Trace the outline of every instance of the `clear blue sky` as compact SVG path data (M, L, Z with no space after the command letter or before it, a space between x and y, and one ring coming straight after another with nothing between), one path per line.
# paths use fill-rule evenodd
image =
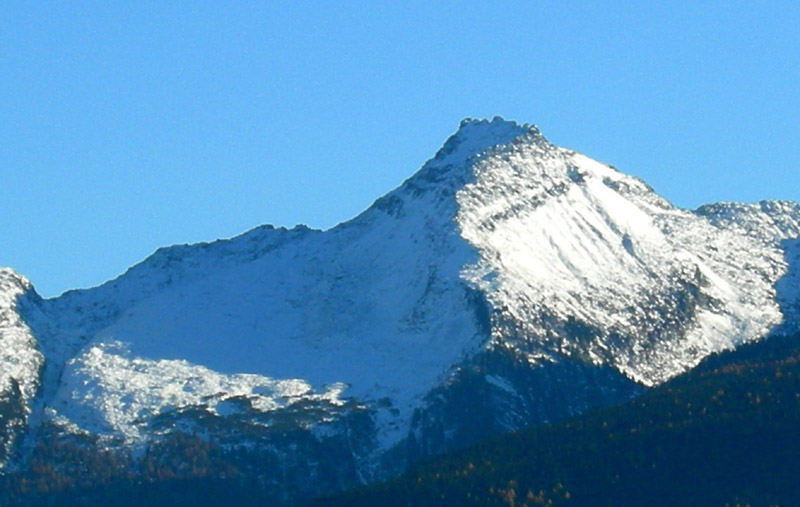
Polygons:
M796 2L571 2L357 1L183 2L6 2L0 3L0 261L29 277L42 295L53 296L68 289L95 285L114 277L161 246L229 237L264 223L326 228L353 216L416 171L465 117L502 117L537 124L549 139L641 177L676 205L689 208L717 200L800 199L800 5Z

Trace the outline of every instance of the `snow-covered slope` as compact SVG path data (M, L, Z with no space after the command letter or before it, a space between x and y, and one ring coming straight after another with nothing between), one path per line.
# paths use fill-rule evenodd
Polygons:
M465 186L457 195L460 210L457 218L464 238L481 252L481 261L466 268L466 278L487 293L494 307L502 309L513 326L521 326L532 355L576 354L595 364L608 363L645 386L659 383L697 364L704 356L763 336L782 320L773 286L787 271L780 240L798 235L798 206L774 203L730 219L738 226L705 217L672 207L644 183L579 154L549 145L535 130L499 152L474 164L475 182ZM593 328L584 341L578 341L568 332L554 333L549 320L565 324L575 320ZM749 235L746 230L762 231L763 221L773 228ZM784 222L783 227L772 224L777 220Z
M18 301L21 296L31 289L30 283L21 276L8 269L0 269L0 390L6 391L12 383L17 383L21 392L28 400L35 395L39 382L39 371L43 362L42 354L37 350L36 342L27 324L21 319L18 309Z
M32 410L31 402L40 386L41 369L45 358L38 349L36 341L29 327L20 316L20 305L25 303L25 296L31 289L30 282L9 269L0 269L0 470L4 467L13 454L14 447L24 431Z
M654 386L694 366L708 354L764 337L777 326L797 328L797 238L800 233L800 206L783 202L711 205L694 212L674 208L644 183L575 152L551 145L535 127L499 120L467 121L419 172L354 219L327 231L261 227L232 240L163 249L115 280L94 289L73 292L37 304L20 319L14 300L29 287L11 272L0 272L0 339L16 352L4 355L0 381L16 378L38 421L55 424L61 431L94 434L107 444L140 447L157 436L187 423L174 414L203 413L219 428L234 420L270 428L270 414L291 413L302 427L323 439L337 432L336 421L354 411L365 410L371 422L362 481L384 452L402 449L407 438L421 439L426 408L444 400L461 405L475 404L468 393L453 401L464 371L479 371L485 385L504 394L517 411L527 414L539 394L532 385L568 384L560 390L610 391L617 381ZM487 407L509 427L531 421L529 415L511 420L501 407ZM493 351L511 354L514 372L503 370ZM546 379L569 369L583 380ZM541 407L534 411L541 421L553 416ZM533 384L522 370L541 372Z

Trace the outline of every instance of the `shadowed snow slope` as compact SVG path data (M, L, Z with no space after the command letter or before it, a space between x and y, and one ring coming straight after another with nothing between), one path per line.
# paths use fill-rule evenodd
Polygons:
M419 172L354 219L329 230L257 228L237 238L206 244L165 248L106 285L38 302L22 322L14 300L29 287L11 271L0 271L0 339L4 343L0 381L16 378L33 411L66 431L88 432L135 447L153 436L152 420L178 408L197 407L221 419L238 410L235 401L246 399L251 413L267 413L309 401L328 408L307 425L324 424L349 400L372 412L375 456L408 438L414 413L424 407L428 394L452 381L455 372L492 349L510 351L532 369L567 361L608 369L644 386L656 385L692 367L708 354L764 337L777 325L796 327L796 312L784 316L782 309L797 308L797 296L787 287L778 295L775 286L787 273L787 247L800 231L800 208L794 203L716 204L692 212L672 207L644 183L575 152L551 145L535 127L499 120L467 121ZM493 371L486 381L510 393L523 388ZM46 359L39 388L42 354Z

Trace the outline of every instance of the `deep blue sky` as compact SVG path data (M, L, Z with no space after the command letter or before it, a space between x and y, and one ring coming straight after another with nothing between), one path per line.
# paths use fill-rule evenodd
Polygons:
M290 226L301 223L324 229L353 216L416 171L465 117L502 117L537 124L549 139L641 177L676 205L689 208L717 200L800 199L800 8L798 2L465 2L461 1L355 2L109 2L8 2L0 2L0 263L29 277L42 295L53 296L67 289L95 285L114 277L161 246L233 236L262 223Z

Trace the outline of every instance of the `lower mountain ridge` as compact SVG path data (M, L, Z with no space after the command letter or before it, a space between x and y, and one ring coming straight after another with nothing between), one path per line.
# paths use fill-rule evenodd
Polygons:
M64 491L98 490L113 484L192 484L197 478L253 488L262 500L288 504L397 475L409 465L502 432L565 419L598 407L621 403L694 368L710 355L799 328L800 206L792 202L720 203L689 211L675 208L640 180L547 141L536 128L498 119L468 120L418 172L357 217L326 231L259 227L231 240L164 248L107 284L42 300L27 280L9 269L0 270L0 457L7 497L31 501Z
M359 506L433 506L437 505L518 506L718 505L723 506L798 505L800 497L795 471L800 463L800 388L800 335L778 336L712 357L697 368L622 405L598 409L563 422L530 428L496 437L469 448L438 457L395 480L312 502L315 507Z

